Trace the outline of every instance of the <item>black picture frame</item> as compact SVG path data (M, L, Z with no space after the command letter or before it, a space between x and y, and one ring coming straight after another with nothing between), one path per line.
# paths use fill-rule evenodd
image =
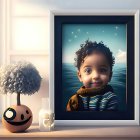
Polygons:
M122 13L118 12L114 12L115 14L110 13L112 12L107 12L107 14L103 14L99 12L100 14L95 13L91 14L85 13L82 15L78 13L64 12L58 13L60 12L52 12L54 24L54 77L54 104L55 120L62 121L62 120L66 121L71 120L123 120L136 121L137 123L136 114L137 110L136 109L136 96L138 96L136 92L137 90L135 85L136 83L136 67L135 63L137 54L136 53L136 44L137 46L136 37L136 12L129 13L126 12ZM126 24L127 26L127 77L126 88L127 94L126 98L127 102L127 107L125 111L118 111L114 112L108 111L96 111L90 112L92 111L82 112L78 111L78 112L74 111L70 112L66 111L62 108L63 97L62 92L62 39L63 41L62 32L62 28L64 24Z

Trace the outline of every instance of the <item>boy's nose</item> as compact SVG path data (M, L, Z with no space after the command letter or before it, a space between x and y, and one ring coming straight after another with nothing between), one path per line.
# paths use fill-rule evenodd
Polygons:
M99 73L96 71L95 70L92 74L92 78L94 79L98 79L99 77Z

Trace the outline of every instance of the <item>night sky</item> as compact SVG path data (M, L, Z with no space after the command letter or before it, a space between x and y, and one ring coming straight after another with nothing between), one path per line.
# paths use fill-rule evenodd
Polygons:
M117 63L126 63L126 51L127 49L126 44L127 46L126 39L126 24L63 24L62 39L62 44L63 44L62 48L63 63L74 63L75 52L79 49L80 49L80 44L85 43L85 40L89 39L89 40L98 42L103 41L103 42L106 46L110 48L110 49L113 53L113 56L115 56L116 62Z

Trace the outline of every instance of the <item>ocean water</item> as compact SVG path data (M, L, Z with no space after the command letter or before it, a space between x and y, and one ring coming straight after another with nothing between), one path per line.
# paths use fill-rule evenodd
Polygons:
M76 92L82 85L81 81L80 83L76 72L77 71L76 66L75 68L74 64L68 63L63 63L62 68L62 86L63 92L62 90L63 96L63 107L64 111L66 109L66 105L69 99L72 95L76 93ZM113 73L112 78L109 84L113 87L114 91L115 94L117 95L119 104L119 111L123 111L126 110L126 104L127 106L126 99L127 94L126 91L126 65L124 64L115 64L113 68Z

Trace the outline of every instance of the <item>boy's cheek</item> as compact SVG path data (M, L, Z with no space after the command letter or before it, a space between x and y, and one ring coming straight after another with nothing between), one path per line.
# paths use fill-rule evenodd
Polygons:
M111 79L110 78L106 78L104 81L104 83L108 84L109 83Z
M88 78L83 78L82 82L83 80L83 83L87 84L90 83L90 79Z

